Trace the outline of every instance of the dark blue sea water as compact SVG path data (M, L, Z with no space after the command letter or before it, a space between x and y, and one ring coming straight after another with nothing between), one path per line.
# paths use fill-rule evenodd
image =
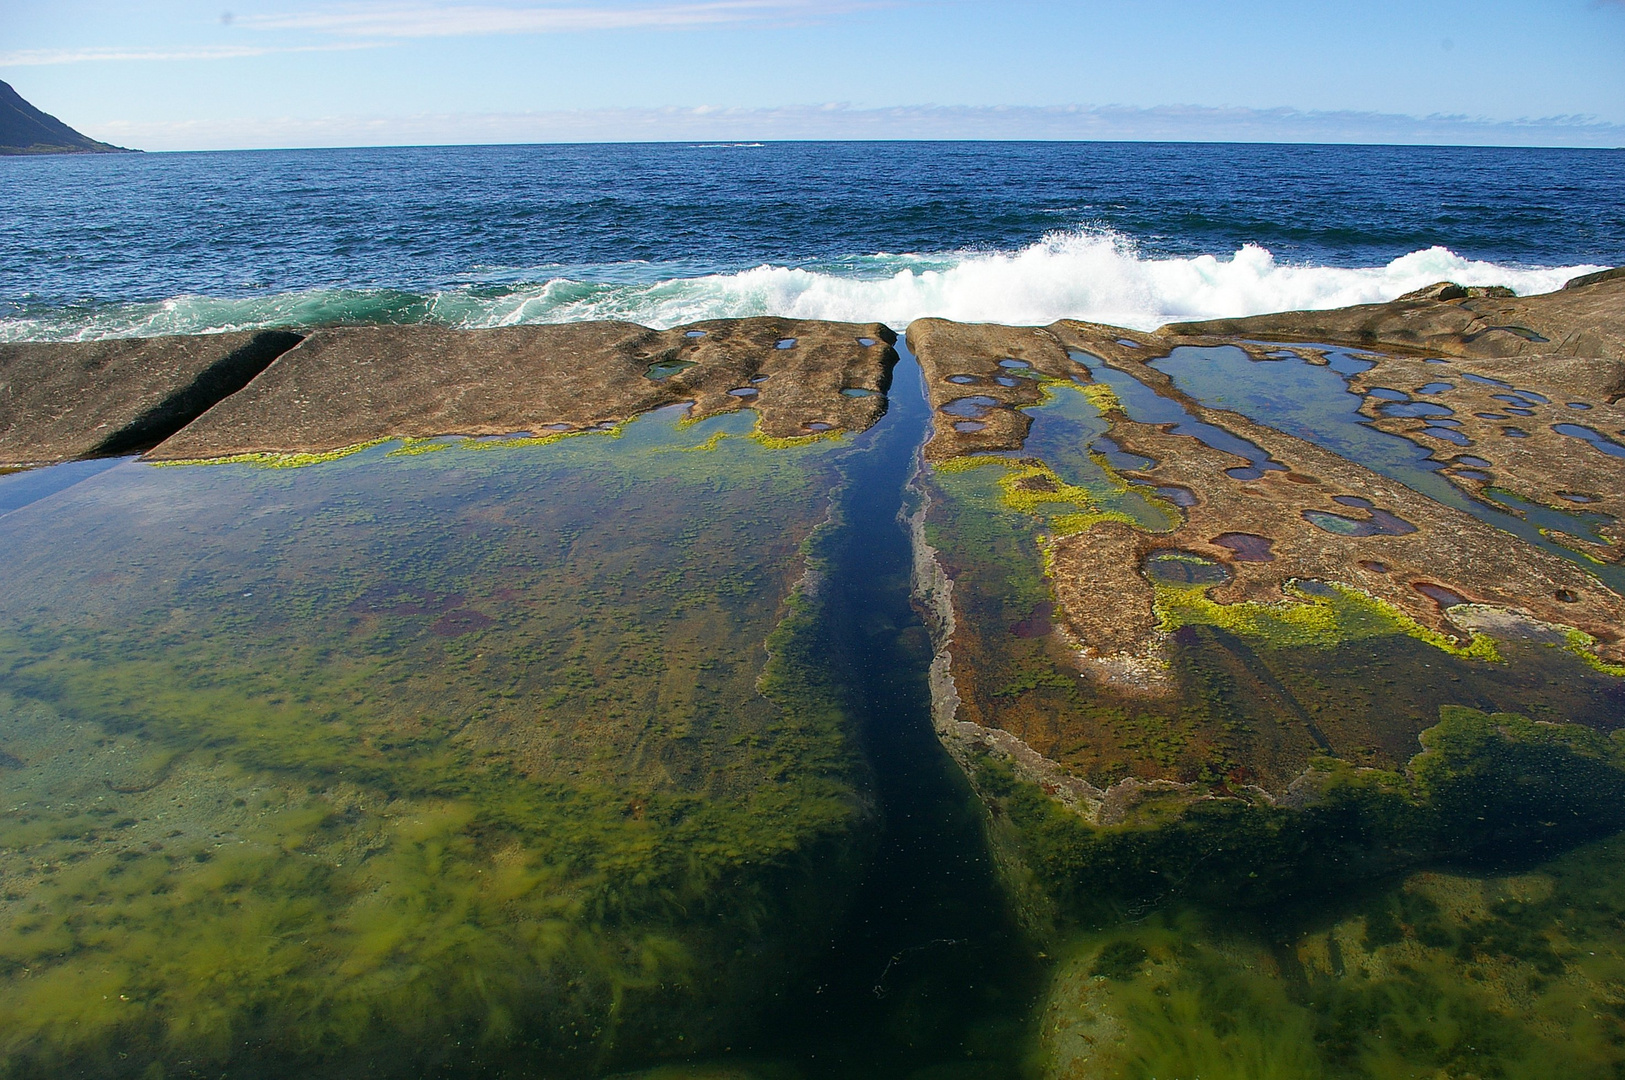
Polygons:
M675 144L405 148L5 159L0 174L0 339L105 336L350 320L436 320L462 326L620 316L663 326L694 318L767 313L904 322L921 314L1027 323L1071 315L1148 327L1170 319L1381 300L1442 278L1542 292L1584 268L1625 263L1625 154L1618 151L1401 147L1072 143L790 143L750 146Z

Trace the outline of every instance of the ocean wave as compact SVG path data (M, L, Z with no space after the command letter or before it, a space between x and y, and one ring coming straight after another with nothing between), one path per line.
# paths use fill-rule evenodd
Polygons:
M1055 233L1021 250L862 256L835 267L759 266L731 273L660 277L658 264L641 266L642 281L606 272L604 281L561 277L540 281L462 285L427 294L393 290L321 289L246 298L182 296L150 303L102 303L49 308L23 307L0 317L0 340L72 340L216 332L272 326L311 326L341 323L429 323L468 328L620 318L660 329L706 319L766 315L850 321L879 321L898 328L921 316L1027 325L1068 317L1149 330L1168 322L1382 302L1437 281L1508 286L1521 295L1550 291L1597 265L1525 269L1466 259L1441 246L1417 251L1375 268L1281 265L1266 248L1248 244L1227 256L1143 257L1131 241L1107 230Z

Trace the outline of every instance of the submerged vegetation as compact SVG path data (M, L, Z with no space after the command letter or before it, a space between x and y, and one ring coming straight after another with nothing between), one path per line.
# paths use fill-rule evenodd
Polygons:
M768 439L745 412L686 423L678 407L602 430L364 445L326 455L267 455L179 470L126 464L0 521L0 541L17 554L0 594L0 1077L231 1075L795 1076L797 1066L746 1058L765 1010L813 1007L825 986L790 987L815 967L873 857L895 858L879 818L926 805L912 786L883 807L865 756L916 752L862 741L854 717L925 695L925 632L903 620L898 566L872 587L899 590L891 607L828 579L846 513L892 518L889 499L836 498L877 485L875 441L827 431ZM1134 687L1082 676L1057 607L1055 541L1107 528L1142 538L1178 529L1188 490L1131 482L1144 462L1109 439L1112 390L1046 379L1023 450L948 459L922 475L925 537L953 585L952 675L965 764L1007 899L1030 940L999 936L998 947L1055 958L1029 1041L1009 987L968 986L953 1007L928 999L953 983L912 970L998 971L983 943L941 933L886 950L872 972L843 972L867 1006L894 993L884 1035L904 1051L934 1025L959 1028L956 1059L919 1075L968 1075L1026 1045L1032 1071L1059 1080L1615 1076L1625 1060L1625 823L1625 689L1585 635L1542 626L1530 640L1442 634L1346 583L1292 579L1273 602L1214 600L1232 572L1212 557L1164 546L1141 562L1164 680ZM885 655L922 671L869 674L860 692L835 670L894 637ZM1059 768L1041 776L992 730L1013 735Z
M1145 565L1168 677L1167 690L1124 689L1081 675L1070 645L1058 634L1052 540L1114 521L1147 535L1167 531L1180 513L1159 491L1126 483L1101 440L1110 393L1067 392L1058 385L1031 412L1034 426L1019 453L948 458L926 474L926 539L953 585L955 719L1006 731L1091 786L1094 794L1063 802L1057 782L986 737L962 734L961 758L989 809L988 833L1012 899L1031 932L1061 956L1043 1012L1035 1072L1064 1080L1620 1076L1625 1062L1625 847L1625 690L1582 633L1539 628L1532 640L1497 640L1476 631L1457 640L1420 625L1392 606L1338 581L1289 581L1279 601L1220 603L1209 594L1231 574L1209 558L1167 547Z
M1353 768L1333 758L1316 758L1287 801L1279 804L1246 790L1211 783L1204 799L1174 798L1176 791L1150 792L1134 812L1115 824L1091 823L991 756L979 762L977 785L994 803L1008 855L1029 869L1069 923L1101 924L1142 906L1178 900L1257 910L1318 898L1433 860L1499 865L1527 864L1560 853L1572 845L1625 829L1625 732L1609 736L1579 725L1536 724L1520 716L1485 713L1457 706L1443 708L1439 722L1421 735L1424 749L1401 771Z
M0 593L0 875L0 1075L163 1075L229 1067L234 1075L462 1072L486 1066L581 1074L723 1046L797 964L809 933L835 916L864 859L871 828L864 771L839 694L808 642L818 601L792 592L835 483L842 442L768 450L749 438L748 414L683 427L659 414L628 424L614 441L588 437L507 446L507 454L362 452L311 470L122 468L46 514L12 514L2 526L18 559Z
M1271 921L1241 920L1180 906L1072 939L1045 1009L1043 1063L1047 1076L1122 1080L1197 1076L1219 1080L1398 1080L1411 1077L1612 1078L1625 1069L1625 845L1616 838L1588 845L1530 871L1511 874L1416 873L1394 886Z

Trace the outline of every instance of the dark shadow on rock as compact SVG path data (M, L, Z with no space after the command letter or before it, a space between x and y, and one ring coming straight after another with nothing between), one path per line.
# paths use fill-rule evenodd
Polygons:
M91 451L92 456L112 456L140 452L151 448L178 432L217 403L242 389L279 357L299 344L304 336L289 331L267 330L257 334L245 344L224 356L204 370L190 383L167 397L97 444Z

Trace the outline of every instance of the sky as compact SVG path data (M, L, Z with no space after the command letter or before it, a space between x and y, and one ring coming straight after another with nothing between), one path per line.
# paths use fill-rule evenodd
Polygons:
M826 138L1087 138L1625 146L1625 0L1478 0L1470 5L1388 0L1338 4L1273 0L1144 0L1138 3L1034 0L484 0L121 0L0 0L0 76L32 103L95 138L150 150L484 142Z

